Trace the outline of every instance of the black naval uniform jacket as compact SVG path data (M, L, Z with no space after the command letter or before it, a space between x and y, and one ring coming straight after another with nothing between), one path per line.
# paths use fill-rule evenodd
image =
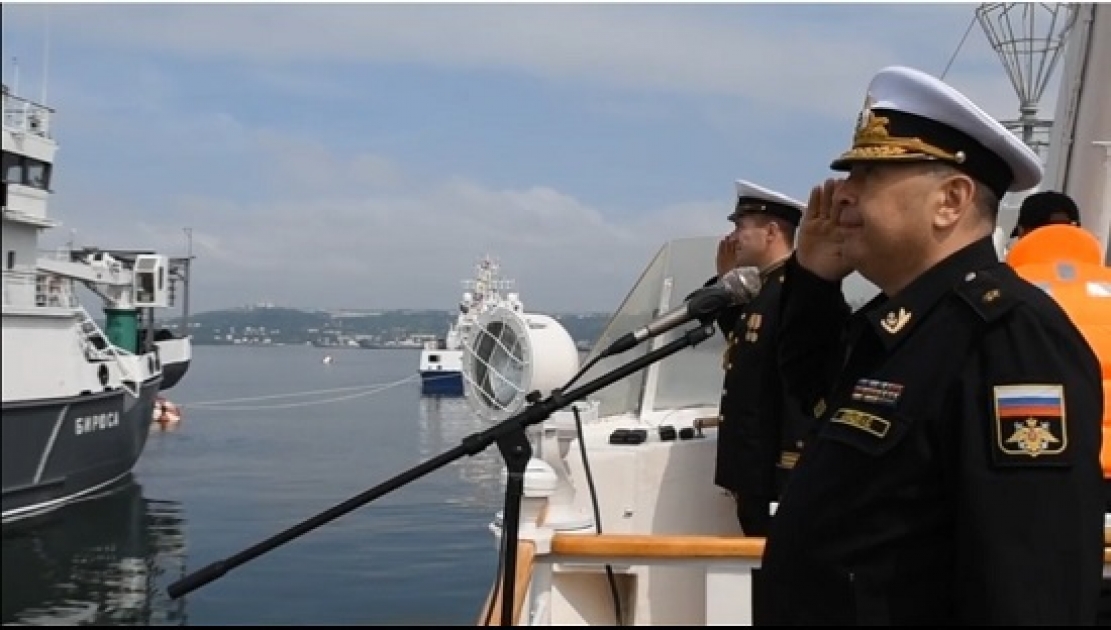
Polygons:
M1096 619L1103 555L1103 510L1099 453L1103 399L1097 358L1062 309L1051 298L998 260L990 239L982 239L935 266L890 300L882 294L850 317L837 283L827 282L789 261L780 332L780 359L788 391L812 403L820 423L805 447L772 521L760 570L754 579L755 621L760 624L1091 625Z
M720 403L715 484L739 495L759 502L777 500L783 485L800 452L803 439L813 420L797 401L788 401L781 383L775 346L785 268L782 263L761 273L761 290L748 304L724 310L717 322L728 343L723 359L724 378Z

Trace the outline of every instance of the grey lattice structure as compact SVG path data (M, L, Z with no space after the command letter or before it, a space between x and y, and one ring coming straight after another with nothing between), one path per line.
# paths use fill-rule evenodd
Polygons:
M1039 104L1063 51L1063 44L1075 20L1075 3L1013 3L983 3L976 9L976 16L988 40L1000 58L1019 99L1019 115L1017 119L1001 121L1044 158L1049 142L1049 133L1053 120L1038 118Z

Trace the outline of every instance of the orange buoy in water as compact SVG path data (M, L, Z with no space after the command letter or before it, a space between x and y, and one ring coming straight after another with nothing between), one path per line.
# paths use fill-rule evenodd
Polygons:
M153 413L153 421L163 430L170 430L175 427L181 421L182 415L180 407L160 396L156 398Z
M1102 372L1104 397L1103 437L1101 459L1105 478L1111 479L1111 268L1102 263L1103 258L1100 244L1094 236L1080 227L1061 224L1038 228L1018 240L1007 255L1006 260L1015 270L1018 275L1039 286L1058 302L1088 342L1099 360Z

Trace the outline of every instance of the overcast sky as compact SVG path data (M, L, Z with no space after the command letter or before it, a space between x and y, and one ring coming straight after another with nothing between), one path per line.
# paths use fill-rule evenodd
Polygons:
M724 234L736 178L748 179L804 200L812 183L827 177L829 160L846 147L871 74L885 65L906 64L940 75L973 20L974 4L609 6L185 5L14 5L3 3L3 81L36 100L43 93L44 41L50 33L46 101L58 110L55 127L59 145L51 213L65 225L48 233L45 243L154 248L175 256L185 253L184 227L191 227L196 261L193 290L194 311L265 301L305 308L455 308L463 279L481 254L493 253L519 288L528 311L608 311L615 308L660 245L669 238ZM978 23L974 26L945 78L998 118L1017 116L1015 93ZM1055 88L1043 100L1043 116L1051 116Z

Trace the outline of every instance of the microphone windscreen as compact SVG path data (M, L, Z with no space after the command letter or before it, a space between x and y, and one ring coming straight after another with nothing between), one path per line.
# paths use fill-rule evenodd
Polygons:
M719 280L719 284L732 292L740 304L752 301L759 292L762 284L758 268L747 266L734 268L721 276Z

